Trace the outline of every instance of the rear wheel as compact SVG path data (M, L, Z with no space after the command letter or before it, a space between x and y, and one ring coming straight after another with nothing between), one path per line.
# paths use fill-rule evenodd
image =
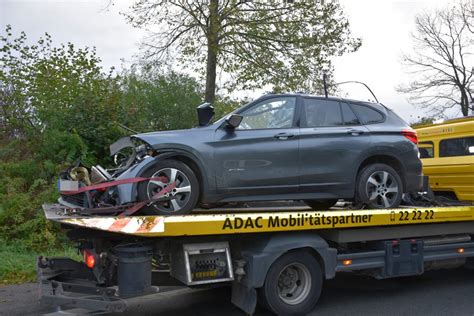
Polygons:
M314 210L327 210L334 206L337 202L339 200L335 199L331 199L329 200L305 200L304 202Z
M304 315L313 310L321 293L323 280L321 268L317 260L309 253L305 251L292 251L277 259L272 265L268 271L264 285L261 289L261 297L263 306L278 315Z
M147 214L172 215L181 215L190 213L196 207L199 196L199 183L192 169L182 162L170 159L166 160L158 161L154 166L146 171L142 176L150 178L163 178L168 180L166 181L151 180L139 183L138 188L138 200L143 201L148 200L164 189L170 184L176 182L176 187L170 191L168 199L146 206L142 209L142 213Z
M396 208L400 204L403 193L403 187L401 179L397 172L391 167L387 165L378 163L365 166L360 172L358 178L356 190L357 190L356 194L358 202L365 204L370 208Z

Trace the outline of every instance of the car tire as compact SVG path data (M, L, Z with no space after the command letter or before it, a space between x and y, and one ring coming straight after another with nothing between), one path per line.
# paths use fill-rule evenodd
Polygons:
M305 203L314 210L328 210L336 204L338 200L336 199L333 199L329 200L304 200Z
M300 251L292 251L283 255L273 263L267 273L264 286L258 290L260 291L259 295L261 306L269 310L277 315L306 315L314 309L321 293L323 281L322 269L317 259L307 251L298 250Z
M197 205L199 198L200 189L197 177L191 168L184 163L177 160L167 159L159 161L141 175L142 177L153 178L162 176L168 178L168 182L173 176L176 182L176 191L170 200L163 202L157 202L151 205L146 206L140 210L140 213L148 215L182 215L189 214ZM137 192L138 201L142 201L149 200L152 196L165 188L167 184L159 181L146 181L138 183Z
M403 191L403 184L401 179L397 172L391 167L385 164L379 163L375 163L364 167L360 172L357 179L356 192L356 202L361 203L370 208L394 208L398 207L402 199Z

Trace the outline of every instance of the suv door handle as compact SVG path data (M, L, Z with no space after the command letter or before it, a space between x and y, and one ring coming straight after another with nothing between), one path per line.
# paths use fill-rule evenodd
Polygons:
M353 129L349 129L351 130L347 131L347 134L349 134L353 136L357 136L363 134L364 132L363 130Z
M273 136L276 138L282 140L286 140L290 138L294 137L294 134L293 134L282 132L283 133L279 133Z

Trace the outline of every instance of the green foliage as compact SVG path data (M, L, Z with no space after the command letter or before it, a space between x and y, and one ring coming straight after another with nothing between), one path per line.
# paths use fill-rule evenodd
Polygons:
M73 249L71 244L65 243L63 244L64 248L50 249L41 252L41 253L33 251L20 242L14 242L0 239L0 258L2 258L2 264L0 264L0 284L6 284L30 282L34 282L36 279L36 260L39 255L48 256L62 256L80 260L80 256L77 254L77 250Z
M149 69L135 69L118 74L114 71L104 72L94 49L79 49L70 44L54 47L48 34L31 46L24 32L15 38L11 27L7 26L4 35L0 34L0 132L0 239L2 244L18 243L25 251L40 252L61 247L65 240L57 225L45 219L40 206L46 202L54 202L58 197L56 182L59 173L79 159L86 165L107 164L109 145L120 137L129 134L119 124L141 132L157 130L188 128L196 125L196 106L202 102L202 90L200 85L190 77L176 73L157 73ZM218 116L233 109L238 103L224 98L216 103ZM30 272L12 277L22 279L31 276ZM0 279L9 271L0 271Z
M193 78L172 72L167 74L157 74L150 71L143 70L141 73L136 71L123 74L124 82L123 86L124 92L122 100L122 113L121 122L125 125L139 131L147 131L189 128L197 124L196 115L196 106L202 103L202 98L199 85Z
M192 67L206 77L206 100L213 102L217 69L228 73L232 78L228 83L230 88L256 88L269 87L275 91L320 91L322 72L331 74L333 69L331 62L332 57L357 50L361 44L360 39L353 38L350 33L349 24L338 1L242 1L238 0L222 1L186 1L136 0L126 15L129 22L136 27L153 29L144 46L146 59L165 61L175 54L184 67Z

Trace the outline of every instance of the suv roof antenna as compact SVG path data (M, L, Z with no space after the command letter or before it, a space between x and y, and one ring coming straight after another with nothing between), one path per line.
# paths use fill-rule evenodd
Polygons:
M377 103L380 103L377 98L373 92L369 87L368 85L362 82L358 81L346 81L344 82L336 83L334 84L335 86L350 83L357 83L362 85L366 87L372 95Z
M323 73L323 85L324 89L325 97L328 98L327 81L327 74L325 73Z

